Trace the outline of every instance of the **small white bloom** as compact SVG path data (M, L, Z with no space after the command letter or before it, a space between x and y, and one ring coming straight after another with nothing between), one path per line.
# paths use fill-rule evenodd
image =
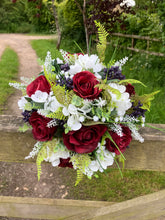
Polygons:
M25 97L21 97L21 98L18 102L19 109L24 110L25 104L27 103L27 99L26 101Z
M107 121L106 120L104 116L101 120L103 122Z
M135 1L133 0L125 0L121 3L120 4L121 7L125 5L128 7L134 7L135 5Z
M94 116L93 119L96 123L99 119L99 117L98 116Z
M70 130L75 130L73 131L79 130L82 126L82 125L79 121L79 117L76 115L72 115L68 118L67 123L67 125L72 129Z
M31 94L31 99L35 102L39 103L43 103L46 102L46 101L48 97L48 93L40 91L41 90L37 90L32 96Z
M84 116L80 116L79 119L80 122L82 122L86 119L85 118Z
M63 61L61 59L57 58L57 60L56 58L57 64L63 64Z

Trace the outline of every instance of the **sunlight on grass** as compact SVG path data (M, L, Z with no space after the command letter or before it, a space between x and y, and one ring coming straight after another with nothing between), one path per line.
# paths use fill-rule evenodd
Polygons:
M1 58L0 63L0 112L1 114L4 107L4 105L8 97L14 90L13 88L9 86L9 82L16 79L18 72L19 63L17 55L12 49L8 48L6 48Z

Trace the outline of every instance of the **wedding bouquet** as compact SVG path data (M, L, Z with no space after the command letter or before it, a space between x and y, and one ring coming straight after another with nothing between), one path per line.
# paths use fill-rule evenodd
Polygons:
M127 61L127 57L117 62L112 61L106 66L100 59L104 55L100 56L94 54L90 55L81 53L77 54L71 54L61 50L61 56L53 60L49 51L43 65L43 70L37 78L33 79L28 79L22 78L23 83L10 83L10 85L22 90L23 96L18 102L19 109L22 109L25 123L24 129L31 127L33 136L38 141L26 159L37 156L38 178L40 178L41 170L41 162L44 161L50 162L55 167L69 167L77 170L77 179L76 184L78 184L84 174L90 179L93 175L97 176L98 171L102 172L115 162L118 166L117 158L124 160L124 153L133 138L143 143L143 139L138 131L140 127L143 127L145 122L145 112L149 109L151 101L155 93L139 96L136 92L133 85L135 83L142 83L133 79L126 79L122 72L122 66ZM103 49L103 43L98 46Z

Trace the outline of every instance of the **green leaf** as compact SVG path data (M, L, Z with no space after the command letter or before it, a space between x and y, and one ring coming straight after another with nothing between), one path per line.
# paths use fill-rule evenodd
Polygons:
M29 128L30 130L31 126L25 123L21 128L20 126L18 130L21 132L26 132Z
M141 96L134 95L136 96L134 98L137 103L139 101L144 105L140 108L148 110L149 111L150 111L151 101L155 98L153 97L161 91L159 90L157 91L156 91L152 93L148 94L145 94Z
M118 100L119 98L120 100L121 95L120 91L114 88L113 88L110 86L106 84L98 84L94 86L99 88L99 89L104 91L104 90L108 91L108 90L113 93L116 94Z
M32 104L29 102L25 104L24 109L28 111L31 111L32 109Z
M118 85L119 84L124 84L128 83L133 84L140 84L144 86L145 87L147 86L145 85L141 82L141 81L133 79L127 79L119 81Z
M77 106L77 107L82 105L83 101L84 100L80 97L76 95L73 95L71 102L71 104L75 105L73 106Z
M102 23L95 21L94 21L96 26L98 29L98 33L99 41L97 45L97 49L98 55L101 61L103 62L105 58L105 53L107 42L106 38L108 35L108 34L105 29L103 25L100 24Z

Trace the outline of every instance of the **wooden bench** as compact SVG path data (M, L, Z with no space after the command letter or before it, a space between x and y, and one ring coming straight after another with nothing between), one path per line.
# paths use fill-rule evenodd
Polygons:
M100 220L119 219L123 220L132 219L156 219L161 220L165 219L165 190L163 190L149 195L143 196L130 200L118 203L99 201L90 201L58 199L35 198L0 196L0 216L34 219L75 219L73 220L82 219L102 219ZM165 171L165 133L149 128L143 128L141 131L142 135L145 139L144 143L140 143L136 141L132 141L131 145L124 154L126 158L125 167L127 169ZM22 118L20 117L1 115L0 118L0 141L1 145L0 150L0 161L11 162L21 162L26 163L27 161L23 158L28 155L36 141L34 141L30 132L22 133L18 133L18 128L22 123ZM153 125L165 129L165 125L157 125ZM34 160L30 161L34 163Z

